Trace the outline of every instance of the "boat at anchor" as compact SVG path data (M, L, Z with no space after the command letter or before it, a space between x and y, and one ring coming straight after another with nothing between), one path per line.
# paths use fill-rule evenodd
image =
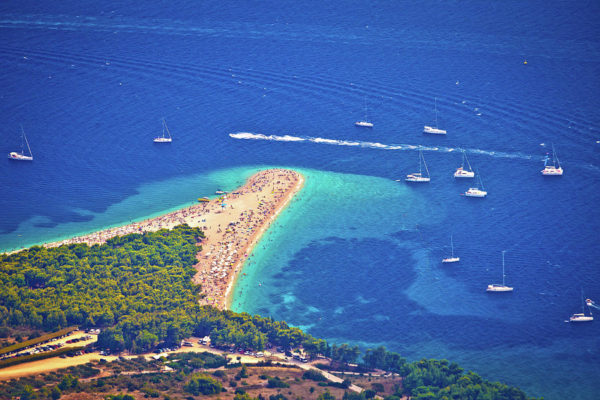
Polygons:
M33 156L28 142L23 128L21 125L21 131L22 133L21 138L22 140L21 151L20 153L16 152L11 152L8 154L8 158L12 160L21 161L33 161ZM26 144L29 154L30 155L25 155L24 149L25 145Z
M419 150L419 172L417 173L408 174L405 179L406 182L423 183L430 182L430 178L428 169L423 156L422 150ZM422 173L422 167L423 165L427 174L425 177Z

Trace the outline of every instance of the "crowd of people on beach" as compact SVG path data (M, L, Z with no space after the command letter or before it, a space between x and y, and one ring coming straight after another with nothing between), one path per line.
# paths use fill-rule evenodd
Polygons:
M112 237L125 235L133 233L153 232L162 229L170 229L178 225L186 223L191 226L200 226L201 216L205 211L206 203L196 205L160 216L118 227L108 229L51 243L44 244L45 247L57 247L63 245L78 243L85 243L89 245L102 244Z
M218 242L212 243L202 252L198 266L197 283L201 284L205 297L201 300L201 304L210 304L222 308L226 307L227 297L236 276L255 243L299 187L301 176L294 171L277 169L264 171L252 177L245 186L236 192L235 196L240 197L255 193L255 197L246 200L245 207L241 207L238 213L231 213L231 217L227 225L220 227L222 236Z
M222 308L226 307L227 297L237 274L248 257L252 248L274 219L277 214L301 187L303 181L301 175L294 171L283 169L269 169L253 175L242 187L231 193L227 193L218 198L153 218L123 226L113 228L43 245L47 247L55 247L68 244L83 243L90 245L105 243L109 238L134 233L153 232L162 229L169 229L184 223L194 227L200 227L206 236L202 244L203 250L198 256L197 272L195 282L202 285L203 296L200 304L210 304Z

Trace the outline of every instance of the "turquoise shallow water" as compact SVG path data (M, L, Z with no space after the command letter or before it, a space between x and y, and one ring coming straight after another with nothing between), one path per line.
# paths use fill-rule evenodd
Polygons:
M490 379L498 379L527 388L532 393L552 398L590 398L597 387L595 381L585 382L589 392L582 391L578 381L593 377L599 349L594 326L573 326L563 322L568 313L561 315L551 286L559 284L560 277L547 270L543 285L533 281L539 268L514 257L524 250L515 245L507 258L508 280L517 287L515 293L506 297L491 296L485 293L485 286L500 279L500 254L485 255L485 248L498 239L484 224L454 223L456 209L468 207L468 212L494 211L493 205L473 202L457 196L456 202L439 202L429 186L411 186L388 179L366 176L301 169L306 178L305 188L283 213L254 250L235 288L232 309L265 315L290 321L318 337L324 337L333 342L352 342L366 348L382 344L411 358L430 357L454 360ZM463 258L459 264L443 265L439 261L450 253L448 236L453 231L455 236L455 251ZM539 316L534 323L532 315Z
M279 165L301 168L312 181L259 245L239 286L238 309L280 317L328 340L370 345L383 344L413 359L425 356L451 358L491 379L500 379L548 399L596 400L600 391L600 323L577 325L562 322L581 307L580 290L597 302L600 296L598 231L600 227L600 42L598 1L481 1L367 2L358 0L286 2L266 0L249 6L243 2L202 1L92 2L86 0L50 2L8 0L0 3L1 154L20 149L19 124L24 125L35 159L33 163L0 162L0 249L10 249L130 222L195 202L198 197L236 186L258 166ZM482 201L461 198L470 183L453 181L451 174L460 163L461 147L482 176L490 195ZM430 185L411 187L394 181L416 170L421 146L433 179ZM539 173L553 142L566 172L561 179L544 179ZM501 280L501 250L506 250L507 282L516 288L509 296L486 296L485 285ZM153 145L151 139L160 133L162 116L167 119L174 141L168 146ZM447 137L422 135L423 125L433 124L436 97L439 125L448 131ZM442 267L452 233L460 264ZM363 117L365 102L374 129L358 129L352 124Z
M326 244L333 240L361 241L405 231L427 213L420 194L410 193L406 187L388 179L304 169L296 169L306 177L305 185L301 192L281 214L277 221L265 235L246 264L244 270L247 275L240 278L234 292L235 302L231 305L235 310L249 309L259 312L268 313L272 312L268 293L282 295L283 306L294 304L295 298L291 291L286 293L285 286L306 285L311 282L294 279L294 275L302 274L302 271L293 271L293 276L282 278L288 283L283 287L276 282L268 282L269 277L281 278L285 267L295 255L314 243ZM338 270L338 264L328 266L325 260L322 267L331 275L339 274L341 278L359 265L350 265ZM386 267L392 268L399 267L397 259L390 255ZM308 307L305 311L307 316L311 314L318 315L318 310ZM392 253L399 243L389 242ZM253 290L258 280L261 284L260 289ZM331 257L339 256L335 252Z
M220 189L229 191L243 184L247 178L261 168L257 167L239 167L186 176L182 176L141 185L134 189L134 194L110 206L103 212L95 212L84 209L71 209L73 213L88 217L82 221L53 224L48 218L41 216L34 216L20 223L16 230L1 236L0 251L8 251L37 244L56 241L153 217L197 203L197 197L215 197L215 191Z

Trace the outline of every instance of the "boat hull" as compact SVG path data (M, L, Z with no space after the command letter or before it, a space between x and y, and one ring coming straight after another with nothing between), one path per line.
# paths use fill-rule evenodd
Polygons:
M357 121L356 123L355 121L355 126L360 127L362 127L373 128L374 124L369 122L363 121Z
M469 197L479 198L483 198L487 196L487 193L488 192L477 189L469 189L468 191L464 193L464 196Z
M515 289L514 288L506 286L500 285L488 285L488 287L486 289L487 292L511 292Z
M152 140L154 141L152 142L157 143L171 143L172 141L172 139L168 138L156 138Z
M430 178L417 176L412 176L410 175L405 178L406 183L407 182L416 183L426 183L430 182Z
M446 135L447 134L446 130L444 130L436 128L429 126L424 126L423 133L434 134L442 135Z
M474 178L475 174L473 171L467 171L461 168L459 168L454 174L454 178Z
M571 322L590 322L594 320L593 316L587 316L579 314L574 314L576 315L571 316L569 320Z
M453 263L461 261L459 257L450 257L452 258L447 258L442 260L442 263Z
M8 156L9 159L17 161L32 161L34 157L30 156L25 156L25 155L14 152L10 152Z
M552 167L548 168L548 167L541 171L542 175L547 176L562 176L563 174L563 169L561 168L556 168Z

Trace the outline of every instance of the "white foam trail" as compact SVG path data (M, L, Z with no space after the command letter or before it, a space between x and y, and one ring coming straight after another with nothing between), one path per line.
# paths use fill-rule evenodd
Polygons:
M360 141L352 141L318 137L302 137L287 135L280 136L278 135L269 135L245 132L229 133L230 137L235 139L254 140L279 141L290 142L301 142L308 141L313 143L342 146L358 146L366 148L389 150L417 150L449 153L463 149L450 147L430 147L421 145L401 144L397 144L389 145L376 142ZM464 149L467 153L478 154L499 158L535 159L533 156L520 153L509 153L483 150L481 149Z
M234 139L259 140L266 140L279 141L294 142L305 141L306 139L294 136L288 135L279 136L277 135L271 135L257 134L245 132L241 132L237 133L233 133L228 135Z

